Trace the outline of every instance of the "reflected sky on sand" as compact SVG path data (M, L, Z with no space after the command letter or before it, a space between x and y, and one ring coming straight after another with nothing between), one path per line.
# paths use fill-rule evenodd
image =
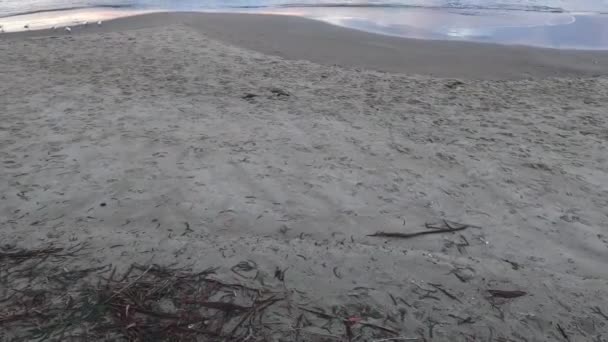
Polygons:
M394 8L386 7L328 7L302 7L247 9L230 9L206 10L216 12L240 12L274 14L301 16L323 21L331 24L381 34L410 38L461 41L469 41L504 44L512 44L565 49L608 50L608 14L556 13L550 12L453 9ZM6 32L23 30L27 24L29 30L47 28L54 26L77 25L86 21L91 22L151 12L152 10L117 8L87 8L61 11L43 12L0 18L0 24Z
M72 26L81 25L85 23L94 23L98 21L105 21L127 16L131 16L139 14L151 13L153 11L102 8L86 8L84 9L78 9L57 11L41 12L15 16L10 17L0 18L0 24L5 32L46 29L54 27Z
M336 25L376 33L410 38L463 41L471 41L491 43L525 45L551 48L604 50L608 48L608 15L558 13L481 11L453 11L421 9L397 9L375 8L358 9L348 8L291 8L272 11L274 13L302 16L324 21Z

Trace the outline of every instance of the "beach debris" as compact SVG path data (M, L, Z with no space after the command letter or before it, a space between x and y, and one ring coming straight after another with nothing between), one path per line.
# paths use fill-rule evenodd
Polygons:
M411 153L411 149L400 144L396 143L392 143L388 146L394 149L400 153L406 154L410 154ZM405 219L404 222L405 224Z
M394 306L397 306L398 304L395 298L395 296L390 293L388 293L388 294L390 298L393 303Z
M523 291L515 290L503 290L489 289L488 291L491 295L492 297L499 298L503 298L510 299L520 297L526 295L527 293Z
M433 287L443 293L448 297L460 303L462 303L460 299L445 289L444 289L442 285L440 284L429 283L429 285Z
M9 262L13 266L27 260L30 260L36 258L41 258L45 259L52 256L55 257L73 257L89 246L85 244L77 244L67 249L52 246L36 249L18 249L14 246L8 245L0 248L0 261L4 263Z
M400 302L408 307L412 308L412 305L400 297L396 297L390 293L388 293L390 298L393 303L394 306L398 306L399 305L398 302ZM402 316L408 312L403 312L401 316L402 322L403 322L404 317Z
M421 300L426 298L435 300L440 301L440 298L439 298L430 294L436 294L439 291L436 289L428 289L421 286L414 281L411 282L417 287L413 291L414 293L419 295L418 299ZM419 291L423 291L422 295Z
M183 222L185 226L185 230L184 231L181 235L182 236L184 236L188 234L188 233L192 233L195 231L191 229L190 226L189 222Z
M285 277L285 271L286 273L287 269L282 270L277 266L274 273L274 277L280 281L284 281Z
M476 273L474 269L469 266L465 266L467 267L456 267L452 270L449 272L458 278L461 282L465 283L473 279Z
M338 269L337 265L336 267L333 268L333 273L338 279L342 279L342 276Z
M561 335L566 341L570 341L570 339L568 335L565 331L560 325L559 322L556 326Z
M17 292L8 302L12 307L7 311L0 312L0 324L3 329L25 327L26 340L61 340L67 329L90 331L87 339L106 337L112 340L197 340L202 337L214 336L219 340L240 340L254 330L260 332L261 328L253 319L259 319L266 309L283 298L244 287L237 284L227 284L208 278L217 270L212 267L196 273L186 269L172 269L154 265L145 266L134 264L120 277L116 277L116 269L104 269L94 268L63 273L61 277L47 277L53 286L37 290ZM69 279L78 280L95 271L111 272L110 277L105 277L96 285L84 283L79 296L69 291ZM233 297L224 295L233 292Z
M369 327L381 330L394 335L398 335L398 332L390 328L365 321L360 318L353 320L354 319L345 318L332 314L325 313L325 312L317 309L313 309L307 308L303 306L298 306L299 309L316 315L322 318L327 319L334 319L342 321L344 324L353 325L358 324Z
M253 279L257 278L259 272L257 263L251 260L245 260L247 261L242 261L235 265L231 268L231 271L241 277L248 279ZM252 275L247 273L251 273L254 272L255 270L255 274Z
M460 243L456 243L457 250L462 254L466 251L466 247L471 246L465 236L461 235L459 237L461 241Z
M475 323L475 320L470 316L465 317L467 318L462 318L455 315L450 314L448 315L455 318L459 321L457 321L457 325L471 324Z
M374 288L367 287L361 286L357 286L348 291L347 295L351 297L359 298L368 297L370 291L374 291L376 289Z
M464 85L464 82L456 80L454 81L448 82L445 86L448 88L452 89L459 86Z
M446 241L444 245L446 249L447 248L456 247L459 253L464 254L466 251L466 247L469 247L470 245L469 241L467 240L465 236L461 235L459 235L459 240L461 241Z
M396 341L394 342L403 341L425 341L425 339L421 337L414 337L400 336L396 336L398 337L394 337L378 339L373 340L373 342L381 342Z
M471 227L470 225L449 223L449 222L443 219L444 227L440 227L429 223L425 224L425 227L430 230L409 233L391 232L387 232L379 231L375 233L366 235L372 237L378 237L401 238L411 238L424 235L443 233L451 233L463 230Z
M71 31L72 31L70 27L65 27L65 31L69 33L71 33Z
M6 259L10 259L18 262L23 260L51 255L55 255L63 251L63 248L56 248L51 246L39 249L26 250L24 249L19 250L15 250L10 246L7 248L2 249L8 252L0 252L0 260Z
M282 89L274 87L270 89L270 92L279 97L283 96L287 97L291 95L290 93Z
M283 235L286 235L287 233L290 229L287 225L283 225L279 228L279 232Z
M603 312L598 306L594 306L593 308L592 306L592 312L596 314L601 316L602 317L606 320L608 320L608 315Z
M258 96L257 94L249 93L248 93L241 97L246 100L250 100Z
M542 163L538 162L540 163L526 163L522 164L522 166L534 169L543 171L550 172L552 171L551 167L546 164Z
M103 22L100 20L98 22L97 20L97 25L100 26L101 26Z
M198 272L186 267L176 268L153 264L133 264L121 271L109 264L81 268L69 266L84 258L81 253L88 245L79 244L66 248L51 245L32 249L23 249L13 245L0 246L0 331L21 340L66 340L66 336L80 336L83 340L178 341L248 341L263 340L269 334L280 334L282 340L301 340L300 335L330 336L332 340L353 341L355 336L368 341L384 341L399 340L389 338L398 336L398 330L368 320L382 319L374 308L348 305L328 308L303 306L293 290L286 287L282 290L264 287L250 287L245 284L226 282L215 278L218 268L210 267ZM285 317L285 321L274 328L268 321L269 315ZM251 261L239 263L241 269L257 270L257 265ZM286 270L276 267L275 274L276 279L283 280ZM284 330L283 325L297 328ZM394 321L388 316L383 322ZM28 284L24 289L17 284ZM328 333L319 333L323 328Z
M515 270L519 270L520 266L521 268L522 266L516 262L511 261L507 259L501 259L505 262L511 265L512 269Z
M24 25L24 27L25 29L29 29L31 27L29 26L31 25L28 24Z
M431 340L433 340L434 334L433 336L434 327L438 325L441 325L441 323L436 321L430 317L427 317L426 321L428 329L428 335Z

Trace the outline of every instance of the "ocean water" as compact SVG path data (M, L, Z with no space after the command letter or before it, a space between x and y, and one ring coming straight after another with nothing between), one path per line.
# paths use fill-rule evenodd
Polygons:
M320 8L324 7L389 8L412 8L481 11L485 10L565 13L608 13L608 0L0 0L0 17L42 11L65 9L103 7L155 10L216 10L221 9L274 8L305 7Z
M102 20L148 11L196 11L265 13L302 16L342 26L381 34L423 39L455 40L527 45L554 48L585 49L597 49L608 50L608 0L0 0L0 23L5 31L44 28L56 25L76 25L85 21Z

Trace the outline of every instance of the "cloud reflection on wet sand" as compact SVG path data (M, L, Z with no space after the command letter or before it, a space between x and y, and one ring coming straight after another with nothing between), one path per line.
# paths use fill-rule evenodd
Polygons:
M331 24L376 33L410 38L484 42L506 44L516 44L556 48L593 49L608 49L608 15L581 15L562 13L475 10L447 10L390 8L374 7L370 8L334 7L315 8L311 7L291 8L232 10L221 9L216 12L244 12L301 16L323 21ZM30 29L41 29L56 26L77 25L84 22L105 21L125 16L153 12L137 10L98 8L48 12L44 12L0 19L5 31L15 31L24 30L24 26L28 25Z
M60 11L41 12L2 18L0 18L0 24L6 32L24 31L26 25L29 30L47 29L53 27L73 26L80 25L86 22L93 23L99 21L104 21L141 14L150 13L153 11L133 10L127 10L103 8L91 8L87 9L79 9Z
M513 12L487 11L455 11L419 9L399 9L377 8L362 9L356 8L291 8L278 10L264 11L270 13L303 16L327 22L335 25L382 34L421 39L435 39L484 42L507 44L516 44L555 48L596 49L608 49L608 15L580 15L565 13Z

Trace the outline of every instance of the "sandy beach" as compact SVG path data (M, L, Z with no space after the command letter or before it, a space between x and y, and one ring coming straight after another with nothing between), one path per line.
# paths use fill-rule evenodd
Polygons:
M301 321L282 305L271 309L278 313L266 335L256 331L249 341L374 341L397 337L423 341L608 341L608 52L567 51L484 44L410 40L363 33L296 17L226 14L158 13L76 28L70 33L49 30L0 35L0 204L0 239L3 249L87 244L79 258L64 260L60 267L67 270L111 264L123 270L131 263L188 266L198 271L215 266L218 279L278 289L294 295L292 301L343 317L358 317L398 333L379 336L354 324L354 337L340 324L319 328L309 312L310 328L293 328ZM434 227L461 231L402 238L367 236L379 231L407 233L427 231ZM230 271L232 267L250 259L258 271L252 280ZM0 281L0 299L9 295L14 284ZM276 278L276 269L284 270L284 279Z

